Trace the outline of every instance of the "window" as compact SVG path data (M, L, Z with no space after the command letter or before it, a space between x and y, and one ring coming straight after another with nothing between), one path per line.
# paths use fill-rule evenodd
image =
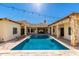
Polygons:
M17 34L17 28L13 28L13 34Z
M69 26L68 30L68 34L71 35L71 28Z

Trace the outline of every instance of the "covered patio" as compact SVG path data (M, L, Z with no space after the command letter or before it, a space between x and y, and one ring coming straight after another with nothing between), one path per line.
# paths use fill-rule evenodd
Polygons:
M50 31L52 36L56 36L54 37L58 38L59 41L59 38L64 38L60 41L64 41L65 43L65 41L69 43L70 45L74 46L78 46L79 42L78 38L79 40L79 35L78 37L79 33L79 14L77 13L73 13L65 17L64 18L57 21L49 25L49 28L51 28Z
M47 34L47 30L48 32L47 28L48 27L27 27L27 34Z

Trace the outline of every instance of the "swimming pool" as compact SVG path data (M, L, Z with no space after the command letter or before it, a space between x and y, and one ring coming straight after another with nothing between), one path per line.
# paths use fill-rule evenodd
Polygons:
M68 48L64 46L52 38L51 39L49 35L31 35L30 38L29 38L25 40L21 43L13 48L11 49L14 50L68 50Z

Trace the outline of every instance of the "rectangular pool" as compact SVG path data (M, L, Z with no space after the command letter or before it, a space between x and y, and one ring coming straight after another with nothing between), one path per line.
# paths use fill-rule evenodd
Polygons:
M58 42L52 38L49 37L51 36L45 35L31 35L30 38L29 38L25 40L21 43L13 48L11 49L14 50L69 50L69 49Z

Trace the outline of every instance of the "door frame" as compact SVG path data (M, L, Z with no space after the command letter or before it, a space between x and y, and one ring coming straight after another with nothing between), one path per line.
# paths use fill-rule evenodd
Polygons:
M64 27L61 27L60 30L60 37L64 37Z

